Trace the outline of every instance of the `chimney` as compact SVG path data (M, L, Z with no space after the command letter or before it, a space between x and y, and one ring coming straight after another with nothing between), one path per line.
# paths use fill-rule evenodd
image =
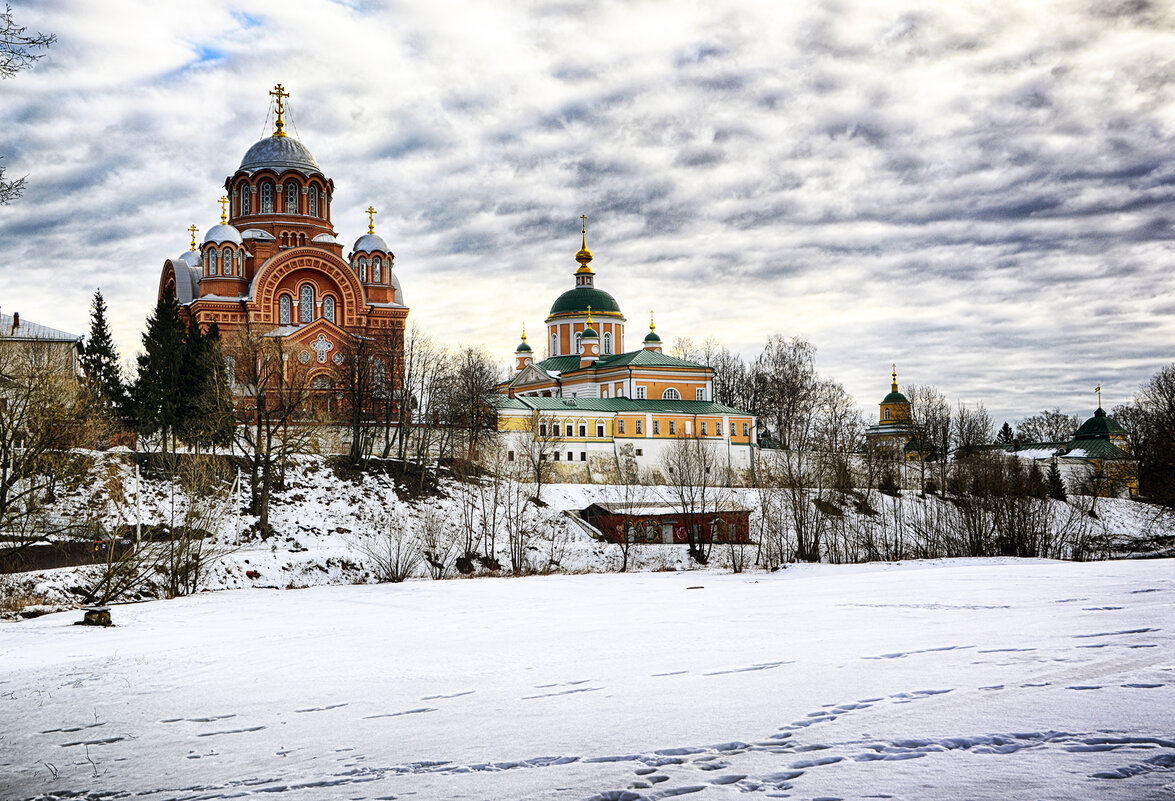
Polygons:
M14 332L18 328L20 323L20 319L19 312L14 312L13 319L12 328Z

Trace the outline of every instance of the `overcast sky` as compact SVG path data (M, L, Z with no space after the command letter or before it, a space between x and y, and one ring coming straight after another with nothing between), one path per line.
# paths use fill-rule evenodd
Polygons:
M876 410L896 361L901 383L935 383L952 401L984 402L999 424L1054 406L1086 416L1100 381L1110 408L1175 356L1175 10L1146 0L1050 2L640 2L565 2L249 0L178 3L126 0L10 0L18 23L57 35L58 42L35 68L0 84L0 150L10 178L28 174L25 198L0 210L0 308L42 323L84 334L91 293L102 287L124 357L137 351L164 260L187 250L187 226L216 224L223 183L266 127L270 87L286 85L294 131L337 185L332 221L347 246L365 231L364 207L375 205L377 229L391 244L413 320L450 344L484 344L505 362L524 322L541 347L542 321L556 295L572 286L581 214L587 214L598 287L614 294L628 318L630 349L643 335L652 308L662 338L714 336L749 358L771 333L808 337L817 347L820 373L841 381L864 408Z

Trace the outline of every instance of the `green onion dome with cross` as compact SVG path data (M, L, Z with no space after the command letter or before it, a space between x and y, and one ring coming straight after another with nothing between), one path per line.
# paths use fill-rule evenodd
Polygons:
M594 273L590 265L593 255L586 245L586 216L582 216L582 245L575 258L580 265L574 274L576 287L561 294L554 302L547 318L549 357L573 355L581 352L581 340L586 329L592 328L600 340L600 355L608 355L623 352L623 326L625 319L615 298L608 293L594 287ZM589 315L593 322L589 324Z

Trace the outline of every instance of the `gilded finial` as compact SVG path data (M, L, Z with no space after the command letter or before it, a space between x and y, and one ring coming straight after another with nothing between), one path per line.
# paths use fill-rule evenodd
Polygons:
M1098 397L1098 408L1102 408L1102 404L1101 393L1102 390L1099 383L1095 389Z
M275 87L269 94L276 98L276 112L277 116L275 126L274 137L285 137L288 135L284 131L284 99L290 97L289 93L285 92L283 85L279 83Z
M524 344L527 340L527 336L525 330L525 325L523 322L521 340Z
M649 327L650 331L655 331L654 312L650 309L650 325Z
M378 213L371 205L365 212L369 217L369 234L374 234L374 215Z
M581 221L582 243L581 250L575 255L576 261L580 263L581 267L578 272L591 272L589 265L593 258L593 255L586 245L586 215L581 215Z
M227 197L222 195L222 196L218 201L221 206L221 218L220 223L224 225L227 221L226 212L226 208L228 201Z
M892 382L891 391L896 393L898 390L897 378L896 369L896 362L894 365L893 363Z
M589 328L592 327L593 323L591 313L591 307L589 304L587 307L587 324Z
M190 250L194 252L197 248L196 237L196 233L199 229L193 224L187 229L190 233L191 237Z

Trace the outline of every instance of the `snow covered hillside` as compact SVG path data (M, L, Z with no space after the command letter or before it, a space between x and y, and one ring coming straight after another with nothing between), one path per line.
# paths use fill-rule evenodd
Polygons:
M773 797L843 799L1158 799L1175 797L1175 575L1169 560L1082 563L1008 560L953 560L896 565L808 566L744 575L703 571L435 581L283 591L248 589L118 607L111 630L75 626L76 610L0 627L0 798L285 799L625 799Z

